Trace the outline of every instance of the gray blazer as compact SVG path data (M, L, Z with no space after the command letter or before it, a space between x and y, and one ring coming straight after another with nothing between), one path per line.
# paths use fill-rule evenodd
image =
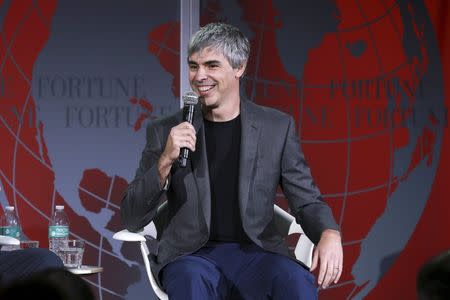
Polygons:
M322 199L318 188L314 183L300 147L293 118L277 110L257 105L249 101L241 100L241 138L239 180L239 202L243 228L253 242L266 250L289 256L288 249L284 242L284 238L276 229L273 218L276 193L279 184L288 200L292 213L307 235L316 245L322 232L326 228L339 230L329 207ZM126 191L121 204L121 217L126 228L131 231L138 231L153 220L164 231L158 233L157 253L150 255L152 270L156 278L163 267L177 257L194 252L203 246L208 240L209 235L211 200L203 121L199 106L197 105L193 123L197 134L196 152L191 153L191 161L186 168L180 168L176 162L172 167L169 186L166 192L161 189L158 175L157 162L165 147L166 140L171 128L182 122L182 112L155 121L147 127L147 142L135 177ZM168 215L162 220L154 219L159 205L166 198L168 205Z

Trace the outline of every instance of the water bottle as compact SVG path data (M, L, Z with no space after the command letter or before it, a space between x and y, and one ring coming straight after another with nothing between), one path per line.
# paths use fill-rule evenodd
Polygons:
M16 215L14 206L7 206L6 205L4 214L2 218L1 219L1 229L0 231L1 235L13 237L20 240L21 238L21 228L17 215Z
M0 219L0 235L12 237L20 240L22 236L21 231L21 227L16 214L13 206L6 206L4 210L4 215ZM5 245L1 247L1 251L9 251L16 250L20 248L18 245Z
M49 242L49 250L50 250L59 255L60 255L60 251L64 246L64 242L68 240L69 232L69 222L66 214L64 210L64 206L60 205L57 205L50 221L49 226L48 232Z

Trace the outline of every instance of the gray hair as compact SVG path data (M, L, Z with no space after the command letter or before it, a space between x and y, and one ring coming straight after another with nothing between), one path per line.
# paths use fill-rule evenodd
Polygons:
M230 64L234 69L241 67L247 62L250 52L250 44L246 36L236 27L225 23L210 23L199 29L192 37L188 46L188 57L197 52L209 47L219 51L225 56Z

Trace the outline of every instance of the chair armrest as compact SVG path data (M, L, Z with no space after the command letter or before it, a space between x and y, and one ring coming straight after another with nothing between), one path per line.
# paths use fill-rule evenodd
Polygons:
M292 225L293 221L295 221L295 218L291 215L276 205L274 205L274 219L275 225L278 231L281 235L286 236L290 234L290 228Z
M113 236L114 239L122 241L135 242L141 242L146 240L144 236L139 233L134 233L125 229L115 233Z
M312 257L314 245L310 239L306 235L303 230L301 226L295 222L295 219L291 224L289 231L289 235L295 233L300 234L297 244L294 251L295 257L302 262L309 268L311 268L312 262Z
M302 228L296 221L294 217L276 205L274 205L275 223L280 233L287 235L296 234L300 234L297 244L294 250L295 257L300 261L310 268L312 264L312 256L314 245L309 239L304 232Z
M17 239L12 237L1 235L0 236L0 244L1 246L10 245L20 245L20 241Z
M314 245L305 234L301 234L298 240L297 244L295 248L294 253L297 259L303 262L307 267L311 268L312 262L312 258L314 247Z
M305 234L302 228L299 224L295 222L295 219L290 225L288 235L295 234L295 233L300 234Z
M142 256L144 262L145 268L148 278L153 290L159 299L165 300L169 299L168 298L167 294L160 288L151 271L150 266L149 258L148 257L149 253L156 253L149 251L146 240L147 242L146 236L150 236L156 240L157 235L156 228L153 222L150 222L145 228L139 232L135 233L129 231L125 229L114 234L113 237L114 239L127 242L139 242Z
M150 236L156 240L157 234L156 228L153 222L151 222L142 229L141 231L137 232L131 232L126 229L122 230L118 232L113 235L113 238L117 240L132 242L145 242L146 240L146 236Z

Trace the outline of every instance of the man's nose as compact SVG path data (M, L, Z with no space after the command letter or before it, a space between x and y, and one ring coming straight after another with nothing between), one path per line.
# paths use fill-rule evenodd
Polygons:
M194 78L197 81L201 81L207 78L207 73L205 69L206 68L200 67L196 70L196 72Z

